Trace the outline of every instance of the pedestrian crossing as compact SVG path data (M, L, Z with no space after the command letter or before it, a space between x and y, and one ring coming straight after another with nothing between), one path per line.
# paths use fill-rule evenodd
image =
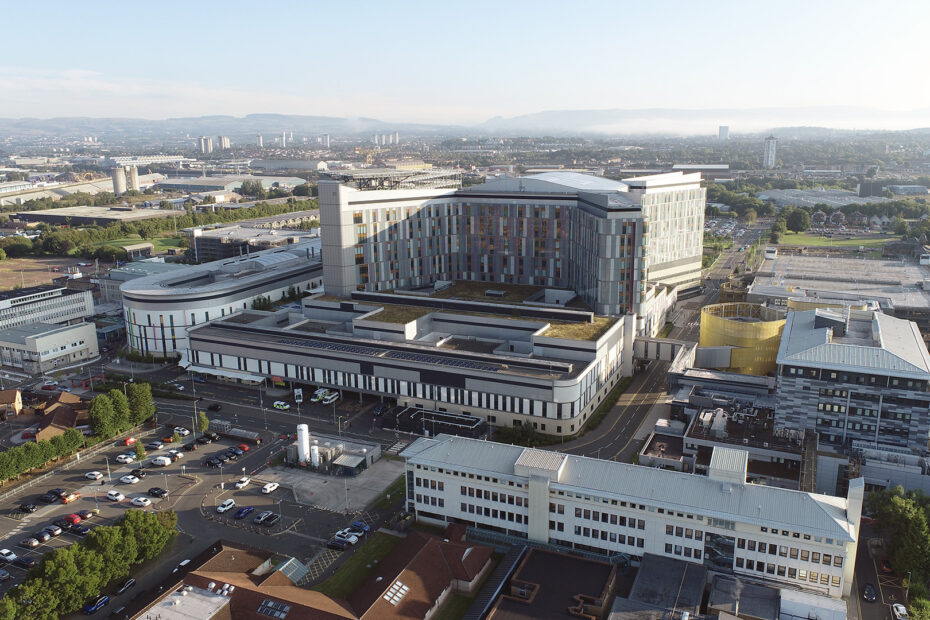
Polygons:
M404 449L408 446L410 442L405 440L398 440L393 443L385 452L389 454L398 455Z

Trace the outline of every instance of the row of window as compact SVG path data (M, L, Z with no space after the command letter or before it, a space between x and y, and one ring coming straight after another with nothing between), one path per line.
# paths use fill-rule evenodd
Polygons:
M645 539L600 529L576 525L574 531L575 535L602 541L621 544L644 548ZM563 531L561 528L557 531ZM555 528L550 527L550 530Z
M666 524L666 535L679 537L679 538L683 537L689 539L693 539L699 541L703 540L703 531L689 528L678 527Z
M687 558L702 559L703 551L698 548L693 548L681 545L677 545L670 543L665 543L665 553L680 556Z
M498 502L522 507L528 504L528 500L521 496L517 496L471 487L460 486L460 495L486 500L494 502Z
M836 575L831 576L826 573L822 573L767 563L762 561L746 560L738 557L736 560L736 567L788 578L811 583L818 583L822 585L829 585L835 587L839 587L841 583L841 577Z
M439 507L444 507L444 499L426 495L416 494L416 500L417 502Z
M738 538L737 541L737 548L759 553L779 556L797 560L806 561L839 567L843 567L843 557L840 555L822 554L819 552L776 544ZM833 539L828 539L828 545Z
M488 518L505 520L519 524L523 524L528 522L528 516L521 514L489 507L479 506L462 502L460 508L463 513L475 514L481 516L490 517Z

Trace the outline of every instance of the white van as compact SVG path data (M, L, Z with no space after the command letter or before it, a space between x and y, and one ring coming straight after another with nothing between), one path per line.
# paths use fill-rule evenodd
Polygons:
M159 456L152 459L152 465L166 467L172 463L172 458L165 456Z

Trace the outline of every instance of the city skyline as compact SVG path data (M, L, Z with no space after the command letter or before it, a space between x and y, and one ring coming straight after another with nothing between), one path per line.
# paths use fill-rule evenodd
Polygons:
M897 129L930 125L930 85L912 79L920 56L920 25L930 16L930 6L911 1L897 4L897 18L863 24L855 3L789 3L763 18L733 2L693 5L675 2L647 6L586 3L580 11L554 3L456 4L437 6L366 4L347 19L337 6L278 3L267 21L250 21L251 6L241 3L183 5L169 1L157 12L131 5L95 16L96 44L73 25L87 17L84 7L54 1L50 10L22 9L25 21L41 25L52 46L37 46L29 29L13 29L6 38L11 53L0 65L0 81L7 96L0 106L0 117L113 117L154 119L222 114L274 113L376 118L389 122L476 125L493 119L560 110L809 108L857 105L877 113L834 119L827 110L809 124L858 128ZM879 87L895 82L909 84L905 90Z

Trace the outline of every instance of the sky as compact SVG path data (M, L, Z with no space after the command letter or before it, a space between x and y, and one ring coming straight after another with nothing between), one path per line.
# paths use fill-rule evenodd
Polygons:
M755 1L641 1L453 0L328 2L161 0L156 3L49 1L7 6L0 69L0 118L77 116L149 118L276 113L376 118L396 122L475 124L496 116L508 117L549 110L672 108L699 109L854 105L896 112L930 108L930 81L925 76L926 26L930 21L930 1L905 0L880 3L855 0Z

